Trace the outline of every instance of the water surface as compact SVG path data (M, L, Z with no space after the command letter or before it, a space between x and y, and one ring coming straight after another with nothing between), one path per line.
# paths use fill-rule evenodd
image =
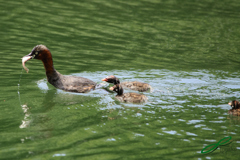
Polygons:
M240 2L234 0L230 2L225 0L217 2L213 1L158 1L154 0L124 1L77 1L71 0L67 2L51 1L31 2L23 0L21 1L7 1L0 6L1 24L0 76L1 82L0 102L1 114L0 133L1 137L0 146L0 158L6 159L145 159L237 159L240 149L239 130L240 118L228 115L230 107L226 104L231 100L240 98L239 45L240 36L239 25L239 15ZM149 97L149 101L142 105L121 103L116 100L114 93L110 93L103 89L98 89L85 94L65 92L55 88L47 82L42 62L35 60L28 61L26 65L30 70L28 74L22 69L20 58L29 53L36 44L45 44L53 54L54 66L63 75L73 75L85 77L102 84L101 79L110 75L115 75L122 81L132 81L136 80L148 83L155 89L151 92L142 93ZM232 136L232 144L221 146L213 152L208 154L201 154L201 150L208 145L215 143L227 136ZM111 86L105 83L106 87Z

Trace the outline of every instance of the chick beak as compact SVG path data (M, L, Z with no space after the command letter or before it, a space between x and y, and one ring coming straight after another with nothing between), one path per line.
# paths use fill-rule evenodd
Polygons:
M106 81L107 83L108 79L107 78L103 78L105 79L102 79L102 81Z

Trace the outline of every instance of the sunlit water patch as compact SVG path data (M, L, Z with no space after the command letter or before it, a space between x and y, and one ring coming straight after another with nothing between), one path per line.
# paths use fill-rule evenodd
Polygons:
M149 98L148 102L142 105L136 105L142 107L146 107L155 106L164 108L168 106L173 109L173 105L179 108L183 108L184 106L193 107L199 107L212 108L213 106L224 109L230 109L226 102L232 100L232 97L240 97L240 92L231 92L231 89L235 89L240 86L236 83L240 81L240 78L234 78L228 79L224 76L225 72L219 77L204 70L200 70L193 72L175 72L167 70L158 70L136 71L131 71L113 70L115 71L93 72L94 73L84 72L72 75L81 76L92 80L104 86L88 93L73 93L67 92L57 89L58 93L64 94L70 94L101 97L100 103L107 105L111 104L112 107L117 106L120 104L125 105L132 105L130 104L120 103L116 102L114 96L117 94L107 91L107 88L113 85L101 81L101 79L110 75L114 75L118 77L122 81L137 81L144 82L150 84L153 88L153 92L143 92L140 94L145 94ZM45 77L44 79L37 81L37 84L40 89L46 92L50 88ZM131 90L125 89L124 92L137 92ZM117 103L112 103L114 101ZM208 103L206 102L211 101Z

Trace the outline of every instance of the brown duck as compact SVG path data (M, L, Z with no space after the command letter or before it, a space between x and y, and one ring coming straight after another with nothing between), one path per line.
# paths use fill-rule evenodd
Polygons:
M121 102L136 103L143 103L147 101L149 99L144 95L136 93L123 93L123 89L121 85L119 84L118 84L114 85L115 86L108 88L111 90L117 92L116 99L117 99Z
M136 81L132 81L134 82L122 82L121 85L123 88L127 88L132 90L141 91L139 92L151 91L152 89L152 88L149 84ZM109 83L113 83L114 85L119 84L120 84L120 80L116 77L113 75L107 77L101 80L104 81L105 81Z
M28 70L26 66L25 68L25 64L28 60L33 59L37 59L42 61L45 68L47 78L48 82L54 86L55 87L66 91L73 92L77 92L82 93L87 92L96 88L96 83L86 78L74 76L66 76L61 74L54 68L53 64L52 55L50 51L46 46L42 45L36 45L30 53L22 58L22 64L24 69L28 72Z
M232 100L234 101L227 103L233 108L229 110L228 113L236 116L240 116L240 102L236 100Z

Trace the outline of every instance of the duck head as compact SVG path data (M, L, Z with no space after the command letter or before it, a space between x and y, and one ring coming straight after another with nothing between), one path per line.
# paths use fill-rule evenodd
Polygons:
M232 108L232 109L236 109L240 108L240 102L236 100L234 100L228 103Z
M22 58L22 63L23 67L27 72L29 71L27 67L25 65L26 62L31 59L35 59L42 60L44 62L48 60L51 60L52 62L52 56L50 50L44 45L38 45L36 46L35 46L31 52L27 55L23 57Z
M121 85L119 84L118 84L114 85L114 86L109 88L109 89L118 93L118 95L122 95L123 93L123 89Z
M104 81L105 81L109 83L113 83L114 85L119 84L120 84L120 82L118 78L113 75L107 77L101 80Z

